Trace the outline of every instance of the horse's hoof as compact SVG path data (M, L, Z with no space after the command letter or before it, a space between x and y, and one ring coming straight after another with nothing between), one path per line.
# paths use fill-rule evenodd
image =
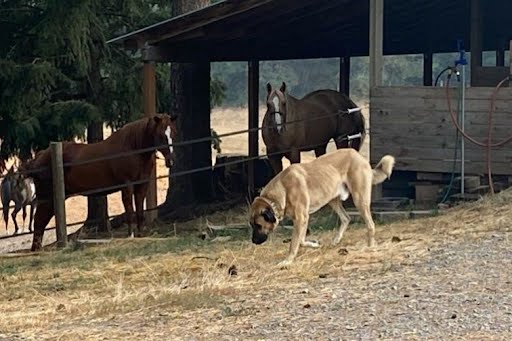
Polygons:
M130 239L133 239L134 237L134 233L132 232L129 236Z

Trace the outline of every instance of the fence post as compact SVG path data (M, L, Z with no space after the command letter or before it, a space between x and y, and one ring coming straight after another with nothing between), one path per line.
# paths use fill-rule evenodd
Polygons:
M62 142L51 142L50 145L51 149L52 169L53 191L53 198L56 226L57 247L65 247L67 244L67 229L66 222L65 199L65 189L64 176L62 152Z

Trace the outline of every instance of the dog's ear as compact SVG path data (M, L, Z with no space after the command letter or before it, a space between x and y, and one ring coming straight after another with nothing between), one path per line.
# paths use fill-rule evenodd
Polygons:
M267 208L262 213L262 215L265 221L268 222L272 223L276 223L276 218L272 210Z

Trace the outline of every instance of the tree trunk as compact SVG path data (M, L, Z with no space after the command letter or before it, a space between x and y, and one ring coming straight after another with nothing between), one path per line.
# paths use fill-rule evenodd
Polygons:
M178 131L177 142L206 137L211 135L210 126L210 62L200 63L171 63L171 105L170 112L178 115ZM201 172L169 178L169 187L165 203L159 209L159 219L167 220L182 207L189 207L196 204L210 201L212 197L212 170L207 170ZM211 167L211 144L208 142L175 147L176 159L175 166L171 169L171 174L203 167ZM198 9L210 4L210 0L174 0L172 8L174 16Z
M85 225L87 227L97 227L98 232L110 232L110 226L108 220L107 196L92 196L88 198L88 213ZM88 77L85 81L87 84L86 89L87 101L95 105L99 108L100 106L100 98L102 90L102 83L100 71L100 56L96 53L91 54L91 68ZM87 129L87 143L93 143L104 140L103 129L103 121L91 123Z
M88 198L88 213L85 225L87 227L97 227L99 232L109 232L108 219L107 200L106 196L92 196ZM88 126L87 133L87 142L92 143L97 142L103 140L103 124L100 122L96 123L93 123Z

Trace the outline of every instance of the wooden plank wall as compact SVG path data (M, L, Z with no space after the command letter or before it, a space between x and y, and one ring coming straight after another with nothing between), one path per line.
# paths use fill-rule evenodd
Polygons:
M370 101L370 154L372 164L376 164L384 154L392 154L397 158L396 170L431 172L452 172L456 131L448 113L445 88L439 87L377 87L372 93ZM485 141L487 137L488 116L493 88L481 88L473 87L466 90L466 133L480 141ZM492 132L494 142L512 135L512 88L501 88L497 98L495 113L493 117L494 126ZM467 174L484 174L486 167L486 150L466 140L465 157L466 155L465 170ZM512 142L502 147L492 149L492 174L512 175ZM457 110L457 92L454 88L452 92L452 109ZM459 139L457 160L460 160L460 140ZM460 171L460 161L456 165L456 172Z

